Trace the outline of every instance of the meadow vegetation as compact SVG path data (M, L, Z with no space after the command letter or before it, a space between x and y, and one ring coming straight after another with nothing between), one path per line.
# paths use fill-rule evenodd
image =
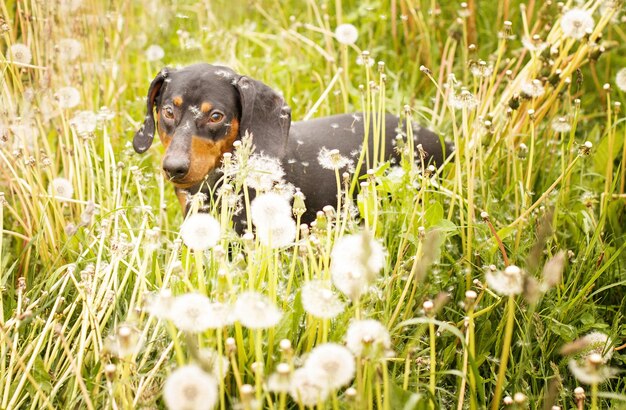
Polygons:
M0 8L0 409L109 408L369 409L626 408L626 191L624 98L626 91L626 14L621 0L529 1L341 0L330 1L5 0ZM278 163L255 152L245 137L223 164L227 182L206 207L202 196L191 197L192 211L185 222L173 189L160 172L161 145L157 142L145 156L133 153L130 140L143 121L148 84L163 66L175 67L201 61L227 65L282 92L296 119L358 111L356 124L374 124L365 136L379 142L385 111L400 115L406 123L427 127L455 146L454 155L443 164L422 167L411 159L424 153L413 143L411 126L400 130L395 144L402 160L393 164L383 162L381 149L359 153L352 161L323 146L318 159L335 175L341 194L309 227L298 224L307 200L283 184ZM251 189L260 194L248 208L255 230L238 237L230 222ZM355 177L354 168L369 170L363 178Z

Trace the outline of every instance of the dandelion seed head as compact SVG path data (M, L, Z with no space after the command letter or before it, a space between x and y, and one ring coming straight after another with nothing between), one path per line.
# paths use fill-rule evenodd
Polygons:
M204 295L197 293L186 293L176 297L172 303L169 317L178 329L186 332L195 333L203 332L209 328L214 319L210 317L211 313L210 309L211 301Z
M345 338L347 348L351 350L356 356L374 358L381 358L391 347L391 339L388 330L378 321L370 319L353 321L349 326Z
M358 30L354 25L350 24L342 24L337 26L335 30L335 37L338 42L345 45L351 45L355 43L358 38Z
M203 348L198 351L199 360L203 363L203 367L208 370L210 370L210 374L214 376L216 380L224 379L228 372L230 363L227 357L219 354L215 349L211 348Z
M148 47L145 51L146 60L152 62L162 60L165 55L165 53L162 47L158 45L154 44L153 44Z
M331 254L331 264L330 269L333 282L337 288L347 296L353 299L358 298L367 288L371 284L377 279L380 271L383 267L385 263L385 254L384 249L380 243L365 233L359 233L359 234L347 235L338 239L334 245Z
M291 372L291 366L286 363L281 363L277 365L276 372L272 373L269 377L267 381L267 390L271 392L278 393L288 393L290 388Z
M599 363L593 363L586 358L581 360L577 360L573 359L568 362L568 366L570 371L576 380L584 384L599 384L604 382L617 374L617 370Z
M218 398L217 380L211 375L205 372L196 365L190 365L182 366L173 371L166 380L163 389L163 398L167 406L171 410L198 410L211 409L216 405Z
M314 406L321 402L325 401L329 394L329 389L325 380L326 374L322 372L313 370L305 367L303 367L294 371L291 377L289 393L294 400L298 403L305 406Z
M58 105L62 109L69 109L74 107L79 104L81 99L79 91L75 88L70 86L71 87L64 87L58 90L54 95Z
M493 66L486 64L488 63L482 60L481 60L477 63L475 63L470 66L470 72L474 75L472 76L485 78L486 77L490 77L493 72Z
M68 179L59 177L52 180L49 186L49 193L57 200L62 202L72 198L74 192L72 184Z
M521 84L521 91L526 95L531 98L537 98L543 96L545 93L545 89L542 84L540 80L535 79L531 81L526 81Z
M452 107L456 109L463 109L470 110L474 108L478 105L478 101L472 93L467 89L463 88L460 93L453 93L450 97L449 102Z
M258 239L262 245L272 248L281 248L291 245L295 239L297 231L296 223L290 215L283 215L281 219L277 214L274 223L270 224L261 224L255 225Z
M542 41L539 35L533 35L531 39L525 36L521 39L523 46L528 50L532 52L542 53L549 45L549 43Z
M96 114L92 111L79 111L70 121L70 123L74 128L77 134L82 136L90 134L94 132L96 128L97 122L97 118Z
M517 295L523 292L524 286L524 278L523 271L518 267L514 265L509 265L503 271L493 270L490 269L486 274L486 280L489 287L497 293L505 296L512 295Z
M11 61L15 63L24 64L30 64L32 60L32 54L29 48L24 44L20 43L16 43L11 46L8 53Z
M350 350L343 346L335 343L325 343L317 346L310 352L305 362L304 367L314 372L324 374L324 378L327 382L329 388L333 390L338 389L347 385L353 380L356 368L354 356Z
M221 234L220 224L214 217L206 213L197 213L189 216L181 226L180 233L185 245L191 249L196 251L200 251L208 249L216 245L220 238Z
M560 133L566 133L570 131L571 129L571 125L568 118L566 116L562 116L554 119L551 123L551 127L555 132Z
M171 309L174 299L170 290L168 289L164 289L159 292L157 292L150 294L145 298L145 302L144 309L151 315L163 320L164 319L169 319L170 315Z
M616 75L615 81L618 88L623 91L626 92L626 67L619 70Z
M611 358L613 354L612 341L608 335L602 332L594 331L582 337L581 340L585 345L585 348L583 352L583 356L589 356L593 354L599 354L602 359L602 363L608 362Z
M282 313L278 307L267 297L259 293L251 291L247 291L239 295L235 303L235 315L238 321L244 326L251 329L266 329L276 326L282 317Z
M57 46L58 54L61 61L66 62L71 62L77 59L80 55L82 51L82 44L78 40L70 38L59 40L59 44Z
M322 147L319 152L317 158L319 163L323 168L331 170L337 170L341 169L345 167L351 168L353 165L353 160L342 155L339 150L335 149L330 150L326 147Z
M257 154L255 153L250 156L247 163L248 167L246 178L246 183L248 187L264 192L270 191L275 184L281 182L285 174L280 161L276 158L261 154Z
M279 194L268 192L256 196L251 205L251 209L250 209L252 221L257 228L262 227L270 227L278 226L284 222L286 217L291 218L291 207L288 201Z
M105 339L105 347L108 352L119 358L126 358L138 353L143 345L141 333L137 328L128 324L119 324L114 333Z
M580 39L583 38L588 30L593 30L594 26L594 20L590 13L586 10L574 8L567 11L561 18L560 23L564 36L576 39Z
M313 316L318 318L329 319L334 318L344 311L344 304L335 293L331 290L331 286L329 282L320 280L312 280L307 282L302 286L301 293L302 303L305 311Z

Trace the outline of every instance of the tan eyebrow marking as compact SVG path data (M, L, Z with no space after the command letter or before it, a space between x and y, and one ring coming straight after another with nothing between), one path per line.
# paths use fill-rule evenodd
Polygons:
M176 106L181 106L183 101L182 97L180 96L175 96L173 99L173 104Z
M211 110L212 106L213 105L207 102L203 102L201 106L201 112L206 113L207 113Z

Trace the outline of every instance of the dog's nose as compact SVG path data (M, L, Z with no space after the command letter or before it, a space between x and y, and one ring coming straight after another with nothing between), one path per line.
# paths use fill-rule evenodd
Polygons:
M183 178L189 171L189 160L173 157L165 157L163 163L163 169L169 178L174 180Z

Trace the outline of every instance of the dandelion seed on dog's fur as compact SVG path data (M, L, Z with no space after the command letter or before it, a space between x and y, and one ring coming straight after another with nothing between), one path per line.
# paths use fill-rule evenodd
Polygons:
M354 355L345 347L335 343L325 343L315 347L309 354L305 362L304 367L316 372L323 373L330 389L338 389L350 383L354 377L356 368Z
M342 24L337 26L335 30L335 37L339 43L346 45L351 45L355 43L358 38L358 30L354 25L350 24Z
M59 107L63 109L69 109L74 107L79 104L81 99L79 91L73 87L63 87L56 92L54 96L56 100Z
M51 181L49 188L49 193L56 199L62 202L72 198L74 191L72 184L68 179L64 178L56 178Z
M626 92L626 67L619 70L616 75L615 81L618 88L623 91Z
M339 298L331 289L331 285L329 282L320 280L313 280L305 283L302 287L301 292L302 304L305 311L315 317L326 319L333 319L344 311L344 304Z
M345 336L346 346L357 356L373 358L379 358L384 356L391 347L391 339L388 330L378 321L370 319L353 321L349 326Z
M524 284L524 278L523 271L518 267L514 265L509 265L502 271L494 270L490 268L486 274L486 281L489 287L497 293L501 295L517 295L523 292Z
M82 44L78 40L70 38L66 38L61 40L57 46L58 53L60 61L67 62L71 62L77 59L80 55L82 51Z
M235 315L238 321L244 326L251 329L264 329L271 328L278 324L282 316L280 309L267 297L259 293L251 291L247 291L239 295L235 303Z
M173 371L166 380L163 390L163 398L169 410L197 410L212 409L216 405L218 398L217 380L211 375L205 372L199 366L191 364L191 365L182 366Z
M145 51L146 60L151 62L160 60L164 57L165 53L162 47L153 44L148 47Z
M317 371L304 367L295 370L291 377L289 393L296 402L304 406L314 406L326 400L329 394L329 389L325 379L327 375L321 371Z
M29 48L25 45L21 43L16 43L11 46L8 53L10 57L9 60L12 62L22 64L30 64L32 60L32 54Z
M594 26L594 21L591 15L588 11L581 9L575 8L566 12L561 18L560 23L564 36L576 39L580 39L585 36L587 30L593 30Z
M186 246L193 250L200 251L208 249L216 245L220 238L221 233L220 224L215 218L208 214L204 213L197 213L188 217L182 225L180 231L181 236Z

